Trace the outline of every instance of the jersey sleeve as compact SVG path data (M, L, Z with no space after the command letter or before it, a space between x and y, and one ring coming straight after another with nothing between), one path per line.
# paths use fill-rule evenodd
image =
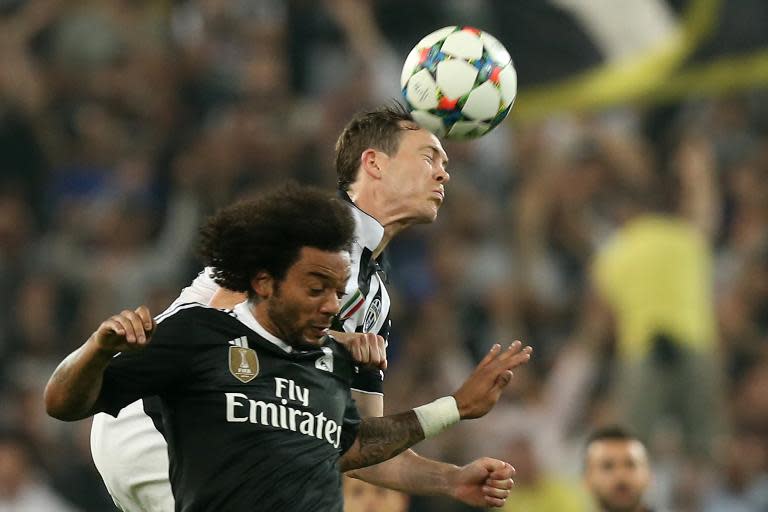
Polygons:
M375 368L364 367L356 366L351 385L351 389L358 392L383 395L383 381L384 375L382 371Z
M340 455L343 455L353 444L357 436L361 419L354 400L349 392L347 392L347 405L345 409L344 420L343 419L340 449Z
M142 349L121 353L114 357L104 372L101 390L97 402L97 410L116 416L123 407L141 398L170 392L183 386L191 363L194 344L188 341L190 332L194 330L182 317L188 315L177 315L160 322L146 347Z

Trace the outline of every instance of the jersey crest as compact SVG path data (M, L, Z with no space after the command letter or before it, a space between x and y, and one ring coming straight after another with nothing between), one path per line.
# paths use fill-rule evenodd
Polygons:
M248 348L237 346L229 346L229 369L232 375L242 382L247 383L254 379L259 373L259 361L255 350Z
M371 329L378 319L381 313L382 306L382 302L381 298L377 296L372 302L365 315L363 325L363 332L371 332Z

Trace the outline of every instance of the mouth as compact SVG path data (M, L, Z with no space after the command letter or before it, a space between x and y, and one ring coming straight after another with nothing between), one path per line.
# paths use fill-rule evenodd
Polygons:
M326 324L322 324L324 325L312 325L311 324L310 329L313 333L315 332L320 334L320 337L327 335L329 330L330 330L330 325Z
M435 190L431 192L433 196L434 197L438 198L440 203L442 203L444 199L444 191L440 190Z

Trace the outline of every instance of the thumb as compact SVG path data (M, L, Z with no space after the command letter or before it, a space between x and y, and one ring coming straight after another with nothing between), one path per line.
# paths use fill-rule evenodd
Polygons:
M489 473L489 477L493 475L493 473L504 469L507 464L500 460L487 457L484 457L478 460L479 465Z
M496 460L498 464L496 468L490 473L488 478L492 480L504 480L512 478L516 470L508 463L502 461Z
M507 370L502 373L498 375L495 381L495 385L498 389L502 389L506 387L510 382L514 374L511 370Z

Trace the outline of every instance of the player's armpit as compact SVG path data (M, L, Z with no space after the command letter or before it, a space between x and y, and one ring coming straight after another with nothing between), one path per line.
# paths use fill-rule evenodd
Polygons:
M424 432L415 412L411 410L407 412L379 418L366 418L361 421L355 441L339 460L339 468L343 472L372 465L388 460L424 439Z

